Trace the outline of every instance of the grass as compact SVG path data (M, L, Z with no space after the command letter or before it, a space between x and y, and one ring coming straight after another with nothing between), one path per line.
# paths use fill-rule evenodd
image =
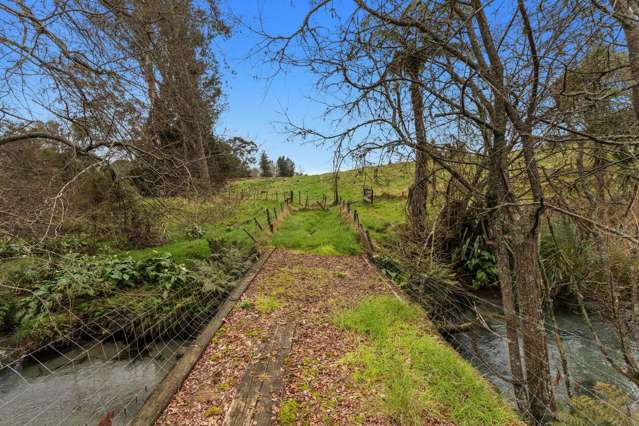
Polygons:
M254 305L257 310L262 313L268 314L278 309L282 306L282 302L273 296L269 295L270 296L258 296L255 301Z
M378 168L368 167L364 170L353 170L340 173L339 182L340 196L353 202L352 207L360 212L360 219L365 228L369 230L373 239L380 240L384 239L394 225L405 223L405 216L406 194L413 178L414 170L414 163L400 163L382 166ZM283 199L283 193L292 190L294 194L294 205L304 204L307 194L309 199L309 206L326 195L330 203L332 196L333 175L329 173L319 175L305 176L297 176L286 178L241 179L232 183L230 187L237 191L266 191L279 193L279 199ZM365 185L374 188L376 199L372 205L362 201L362 189Z
M208 258L211 254L207 239L197 239L195 240L174 242L160 246L128 251L120 253L119 256L129 256L136 260L146 259L159 253L170 253L176 262L183 264L193 259L203 259Z
M297 420L298 415L299 405L296 400L288 400L283 402L279 411L278 417L279 423L285 426L291 425L295 425Z
M320 255L352 255L361 253L361 248L354 233L349 225L342 223L335 211L311 210L306 210L291 214L272 238L272 245L309 252Z
M210 417L222 414L223 413L223 409L221 407L217 406L212 406L206 410L203 415L207 418Z
M364 386L378 388L378 399L375 403L387 415L400 424L421 424L427 416L452 421L460 425L507 425L522 424L514 413L474 368L429 329L423 312L419 307L392 296L375 296L363 300L354 309L338 314L335 321L341 327L352 330L368 338L344 360L355 367L355 379Z
M368 167L363 171L361 169L341 172L339 178L340 195L346 199L356 200L362 198L362 189L364 185L373 187L378 196L384 194L399 196L406 192L411 183L414 172L414 163L397 163L376 168ZM295 200L297 204L300 191L303 202L308 193L309 202L319 200L325 194L330 198L332 193L333 177L332 172L319 175L297 176L285 178L240 179L231 184L236 191L247 190L261 190L280 193L280 201L285 191L294 191Z

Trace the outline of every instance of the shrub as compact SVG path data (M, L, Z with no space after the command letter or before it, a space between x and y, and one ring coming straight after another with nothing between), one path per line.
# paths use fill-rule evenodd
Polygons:
M240 257L235 248L225 248L209 259L191 262L191 270L176 261L170 253L155 253L138 260L125 256L94 257L75 254L62 257L59 261L52 263L39 276L40 280L32 286L32 293L27 293L18 301L15 318L18 338L23 347L32 349L42 344L54 341L64 333L77 334L96 333L101 336L111 333L131 334L139 337L149 334L158 335L166 333L190 334L198 329L208 317L202 313L214 315L216 308L226 295L231 283L249 267L249 261ZM198 318L198 321L180 322L181 318Z
M460 261L464 270L471 278L472 287L476 290L492 285L498 281L498 273L496 265L496 258L485 246L483 237L479 236L475 236L474 238L466 240L460 251Z
M4 293L0 293L0 330L8 329L12 325L14 320L13 317L15 313L15 307L14 305L15 301L10 297Z
M556 295L569 293L571 284L588 280L591 274L596 268L593 267L597 262L591 241L580 234L576 225L567 218L563 217L550 224L548 231L542 235L540 243L540 260L547 280Z

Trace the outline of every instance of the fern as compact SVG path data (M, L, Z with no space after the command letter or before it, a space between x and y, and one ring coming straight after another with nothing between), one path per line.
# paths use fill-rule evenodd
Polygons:
M592 397L586 396L577 396L572 398L569 403L569 407L558 412L556 416L556 420L552 425L559 426L631 426L639 424L639 413L636 411L632 411L630 404L630 398L618 388L612 385L601 383L597 383L594 388L596 394Z

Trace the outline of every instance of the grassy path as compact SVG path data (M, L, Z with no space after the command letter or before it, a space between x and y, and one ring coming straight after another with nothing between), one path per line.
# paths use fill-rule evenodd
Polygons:
M383 425L400 424L446 425L451 424L519 424L516 417L482 378L431 330L422 310L396 296L393 285L380 276L362 255L319 255L349 253L354 235L339 225L336 214L332 219L323 212L294 213L275 236L274 242L297 249L277 248L242 297L158 422L162 425L274 424L349 424Z

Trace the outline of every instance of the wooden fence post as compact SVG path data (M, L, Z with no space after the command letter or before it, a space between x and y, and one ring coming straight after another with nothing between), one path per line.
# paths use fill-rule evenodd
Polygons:
M267 221L269 228L272 234L273 230L273 224L271 218L270 212L268 208L266 208L265 211L266 211Z
M244 228L242 228L245 233L249 236L254 243L257 243L257 240Z

